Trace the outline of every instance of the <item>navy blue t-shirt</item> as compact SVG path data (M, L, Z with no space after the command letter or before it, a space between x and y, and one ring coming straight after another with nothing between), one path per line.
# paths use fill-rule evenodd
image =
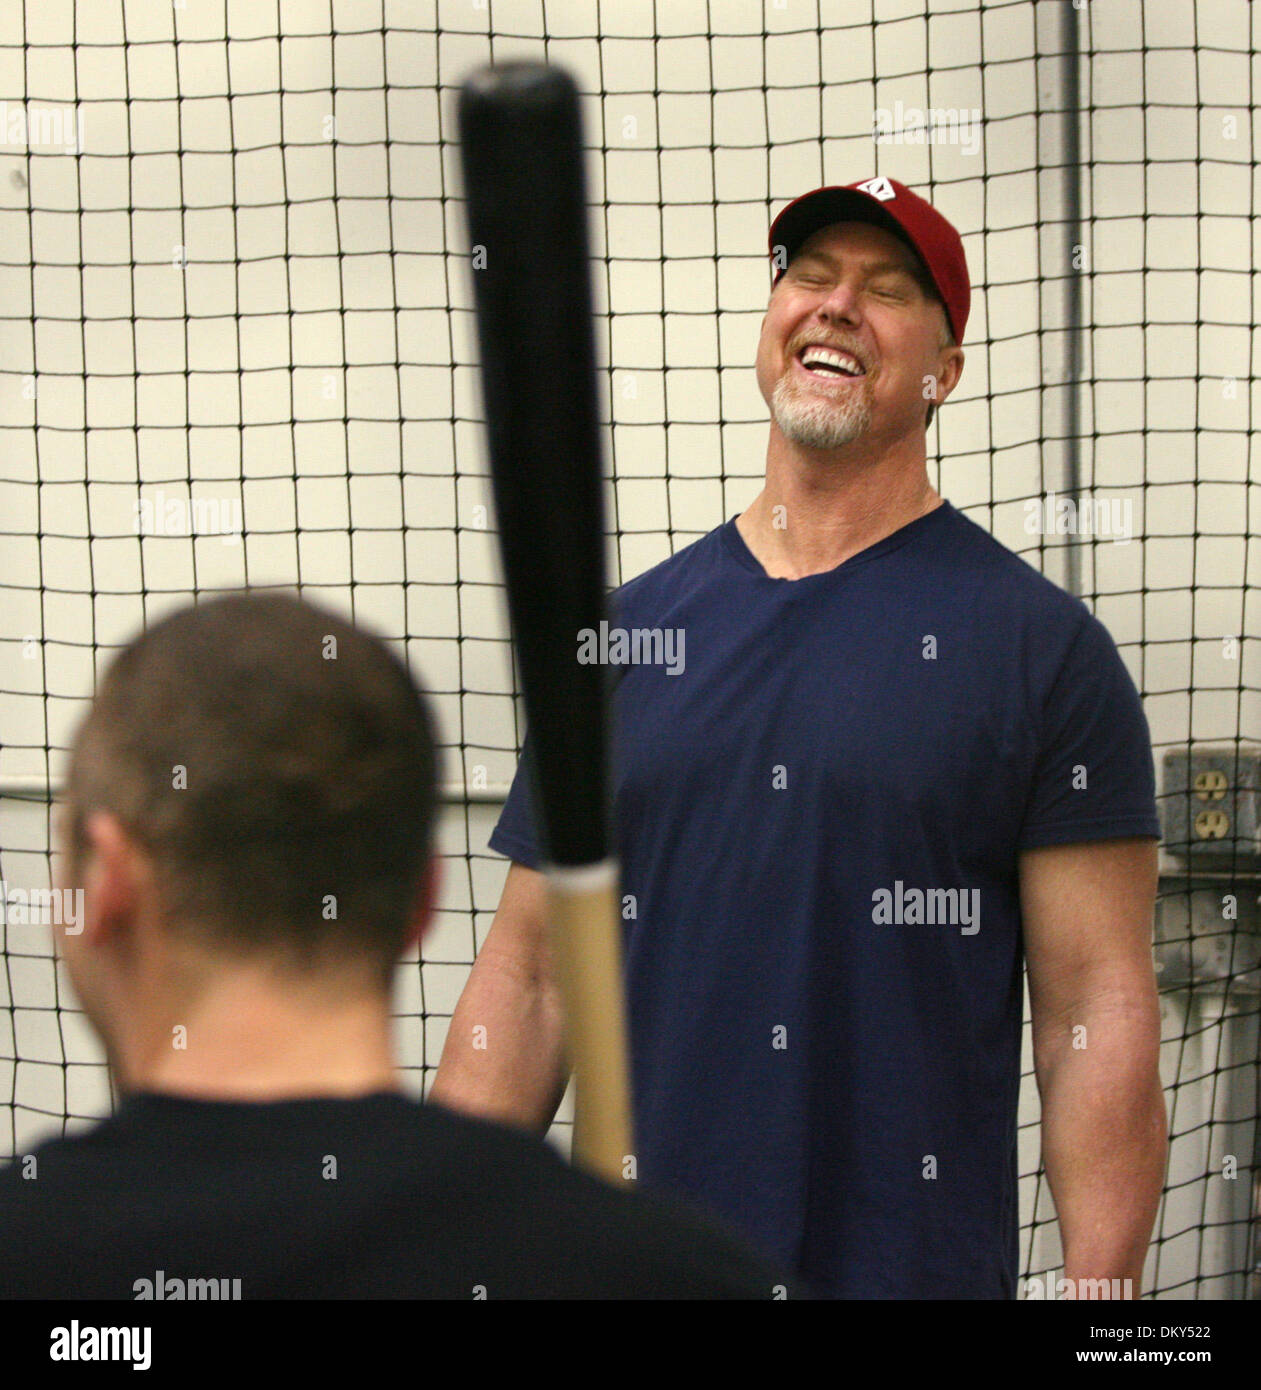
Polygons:
M701 1202L825 1293L849 1297L1014 1297L1017 1266L1016 1133L1022 1015L1022 949L1017 856L1030 847L1159 833L1150 738L1139 697L1108 632L1085 608L946 502L830 571L795 580L768 577L731 520L615 592L610 622L624 630L673 630L672 663L624 665L614 700L615 841L622 860L627 981L640 1181ZM539 866L524 759L489 845L530 868Z

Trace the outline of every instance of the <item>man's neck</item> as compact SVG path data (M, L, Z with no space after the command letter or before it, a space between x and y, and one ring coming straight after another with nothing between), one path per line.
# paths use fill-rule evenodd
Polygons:
M114 1050L125 1091L155 1091L205 1099L264 1101L321 1097L350 1097L401 1088L393 1062L387 998L349 989L343 995L331 990L284 983L252 970L223 976L177 1005L168 997L161 1005L142 1006Z
M764 489L735 523L748 548L771 577L797 579L831 570L942 504L942 499L928 481L924 451L914 448L876 460L866 456L847 456L843 449L830 454L793 445L772 425Z

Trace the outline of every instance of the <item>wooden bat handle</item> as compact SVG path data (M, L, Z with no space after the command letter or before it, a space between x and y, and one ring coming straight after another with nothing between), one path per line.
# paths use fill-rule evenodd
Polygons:
M621 1185L634 1179L629 1083L626 1057L619 887L616 862L608 860L598 864L575 868L551 866L547 869L552 950L566 1014L566 1046L571 1059L576 1059L576 1103L573 1148L573 1161L608 1181Z

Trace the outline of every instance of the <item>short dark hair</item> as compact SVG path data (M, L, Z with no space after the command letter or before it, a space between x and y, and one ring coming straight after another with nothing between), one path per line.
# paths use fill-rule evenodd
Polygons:
M76 737L67 782L71 860L83 852L85 817L95 810L111 811L151 858L167 928L233 951L272 953L297 969L351 961L375 967L385 981L402 951L430 857L436 798L436 742L424 692L385 642L293 594L255 591L216 596L164 619L132 641L110 666Z

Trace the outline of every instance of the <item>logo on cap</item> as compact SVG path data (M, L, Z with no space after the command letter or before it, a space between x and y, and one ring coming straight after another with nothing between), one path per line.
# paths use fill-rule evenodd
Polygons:
M896 192L887 177L878 177L856 185L857 189L864 192L880 201L888 201L896 198Z

